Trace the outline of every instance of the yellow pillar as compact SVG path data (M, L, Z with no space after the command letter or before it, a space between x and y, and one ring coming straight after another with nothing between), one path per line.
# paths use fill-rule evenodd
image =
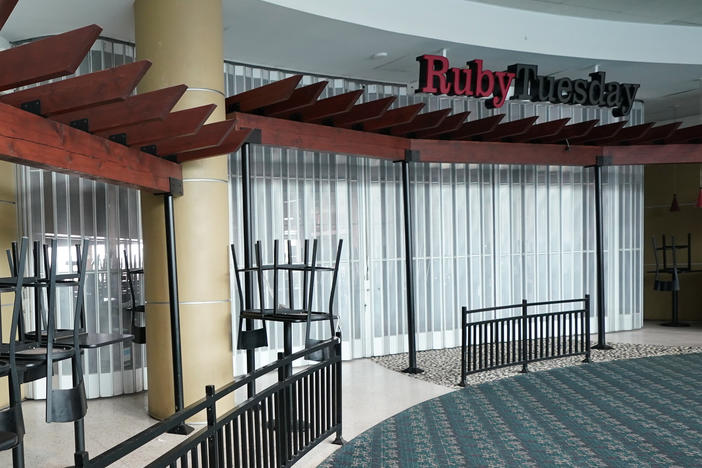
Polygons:
M204 396L205 385L212 384L219 386L232 380L232 352L229 295L228 224L228 168L226 155L183 164L184 196L174 199L183 367L184 401L186 406ZM140 93L183 83L190 87L174 110L214 103L217 108L207 123L225 120L222 39L221 0L135 0L135 26L137 59L149 59L154 64L137 88ZM142 216L146 294L147 358L150 414L159 419L169 416L174 409L170 329L166 267L163 201L161 196L142 193Z
M16 176L16 166L12 163L0 161L0 217L3 221L0 225L0 251L9 248L12 241L17 241ZM2 316L2 331L3 341L8 339L11 322L14 297L14 293L5 293L0 295L0 305ZM0 379L0 407L8 406L9 398L7 376ZM9 266L6 261L0 263L0 277L10 276Z

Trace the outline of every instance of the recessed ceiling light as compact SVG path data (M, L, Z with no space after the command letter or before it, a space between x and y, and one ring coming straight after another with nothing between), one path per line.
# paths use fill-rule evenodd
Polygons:
M372 59L376 59L383 58L387 57L389 55L388 52L377 52L371 56Z

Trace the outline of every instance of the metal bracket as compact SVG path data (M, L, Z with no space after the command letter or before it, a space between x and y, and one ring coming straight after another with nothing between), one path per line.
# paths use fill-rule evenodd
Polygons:
M20 104L20 108L25 111L38 115L41 115L41 103L39 99L38 99L30 101L24 102Z
M177 162L177 155L173 154L164 156L160 157L171 162Z
M146 146L139 147L141 151L146 153L151 154L156 156L157 154L157 149L156 145L146 145Z
M127 146L127 137L126 133L117 133L119 134L114 134L109 136L108 139L111 141L118 143L122 145Z
M596 165L599 166L611 166L613 162L612 157L613 156L606 156L602 155L604 156L597 156L596 159Z
M169 187L170 185L169 193L174 197L178 197L183 196L184 192L183 185L183 181L175 178L169 177Z
M418 150L407 149L406 151L405 149L405 160L409 162L419 162L420 160L420 151Z
M261 144L262 142L262 133L261 129L252 129L251 133L249 135L245 141L245 143L257 144Z
M87 118L82 118L84 119L80 119L72 121L68 124L72 127L86 132L89 132L89 122Z

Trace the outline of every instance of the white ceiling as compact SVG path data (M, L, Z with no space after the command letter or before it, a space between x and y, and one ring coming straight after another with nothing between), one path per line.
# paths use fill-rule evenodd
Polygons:
M470 0L477 2L506 7L552 14L605 20L659 24L702 26L702 2L698 0Z
M224 53L226 59L235 61L327 75L396 82L411 82L417 79L418 67L415 57L423 53L436 53L445 48L452 63L460 65L474 58L484 58L486 67L497 70L517 62L538 64L540 73L574 78L585 77L598 65L611 80L642 83L637 97L647 101L646 117L664 120L700 112L701 93L699 80L702 76L702 53L697 64L644 63L538 54L480 46L382 30L307 13L259 0L223 0ZM132 9L133 0L22 0L0 34L10 40L18 40L61 32L92 23L102 25L104 36L130 41L134 41ZM553 0L483 0L499 6L513 6L561 14L572 14L581 10L579 16L637 21L650 17L669 24L684 17L691 21L702 15L702 0L679 0L663 2L651 0ZM388 56L377 60L370 57L377 52L387 52ZM475 17L464 24L469 29Z

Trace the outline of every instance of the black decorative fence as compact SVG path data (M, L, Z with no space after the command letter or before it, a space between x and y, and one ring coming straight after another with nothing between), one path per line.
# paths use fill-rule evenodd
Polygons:
M206 411L207 425L152 462L143 465L150 467L283 467L292 465L311 449L331 435L336 434L335 443L341 443L341 339L338 333L335 337L285 357L280 353L277 361L261 368L217 390L211 385L206 387L206 397L101 454L82 466L103 467L114 463L201 412ZM234 392L255 380L270 374L277 375L277 382L256 394L221 416L216 414L216 403L228 397L234 399ZM314 352L323 353L324 360L292 374L292 363Z
M590 298L587 294L583 299L528 303L525 299L519 304L470 310L465 307L461 310L462 320L461 374L460 386L465 386L465 379L467 375L483 371L522 364L522 372L527 372L528 362L579 355L585 355L585 361L590 362ZM521 313L509 317L473 322L468 321L470 315L483 312L493 312L518 309ZM529 308L561 306L572 305L577 307L571 310L529 314Z

